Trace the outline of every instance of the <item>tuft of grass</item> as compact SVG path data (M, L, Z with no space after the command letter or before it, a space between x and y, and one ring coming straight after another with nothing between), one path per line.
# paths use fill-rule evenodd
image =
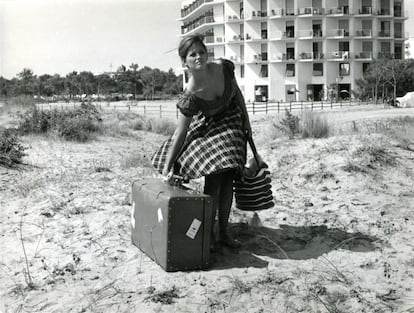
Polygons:
M301 132L302 138L324 138L328 137L330 132L329 125L327 120L316 114L311 111L305 111L302 116L300 132Z
M145 125L145 129L144 130L160 134L166 135L168 136L173 134L175 130L176 126L176 125L172 120L164 118L157 119L153 118L150 118L146 120Z
M25 147L21 143L15 133L16 132L9 129L0 129L0 166L13 168L22 163L22 159L25 154Z
M149 294L146 298L145 296L145 301L149 301L157 303L167 304L171 304L174 303L174 299L179 298L178 291L174 284L174 286L170 289L164 291L156 292L155 293L155 288L152 288L148 290Z
M393 166L397 164L396 157L389 152L386 148L384 142L376 141L364 141L362 146L355 150L352 154L348 159L347 164L342 168L348 172L355 172L368 173L370 169L376 169L383 166Z

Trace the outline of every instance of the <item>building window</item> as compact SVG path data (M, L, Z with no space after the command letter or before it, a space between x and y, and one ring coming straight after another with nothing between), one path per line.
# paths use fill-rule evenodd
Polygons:
M266 64L262 64L261 67L260 72L260 76L263 77L268 77L268 65Z
M362 73L364 76L369 69L370 63L363 63L362 66Z
M286 76L289 77L294 77L295 75L295 64L286 64Z
M339 66L339 76L349 76L350 74L350 64L348 63L340 63Z
M314 63L313 66L313 76L323 76L323 63Z

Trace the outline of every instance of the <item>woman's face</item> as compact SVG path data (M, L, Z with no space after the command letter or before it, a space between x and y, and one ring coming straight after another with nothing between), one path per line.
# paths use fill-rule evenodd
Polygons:
M195 70L204 68L206 66L208 57L207 52L204 47L199 43L197 42L190 46L185 59L185 65L191 70Z

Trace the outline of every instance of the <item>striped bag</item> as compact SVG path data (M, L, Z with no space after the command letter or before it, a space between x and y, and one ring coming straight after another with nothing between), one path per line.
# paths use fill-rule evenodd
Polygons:
M257 211L267 209L274 207L274 201L271 188L271 183L270 172L267 165L263 162L261 162L252 138L248 140L254 156L254 160L258 166L257 172L252 175L245 175L242 179L234 181L234 191L237 208L244 211Z

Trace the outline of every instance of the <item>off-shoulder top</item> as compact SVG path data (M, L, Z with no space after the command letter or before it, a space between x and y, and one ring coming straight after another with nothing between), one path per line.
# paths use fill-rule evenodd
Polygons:
M215 99L210 100L206 100L199 97L187 90L184 90L180 96L177 105L177 107L184 116L190 117L197 114L201 112L206 116L211 116L219 114L223 112L230 105L231 101L235 94L233 79L234 79L234 64L230 61L226 59L220 59L223 66L225 88L222 96Z

